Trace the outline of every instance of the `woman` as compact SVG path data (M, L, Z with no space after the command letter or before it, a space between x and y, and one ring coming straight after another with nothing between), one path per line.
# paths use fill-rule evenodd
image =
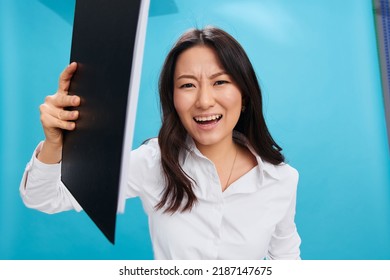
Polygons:
M272 138L264 121L260 88L253 68L244 50L236 40L221 29L209 27L201 30L193 29L183 34L167 56L160 76L159 85L163 122L157 139L153 139L132 152L127 188L125 194L127 198L139 196L148 215L155 259L300 259L300 239L294 222L298 173L284 161L281 149ZM62 130L75 130L78 111L65 111L64 107L77 107L80 103L80 97L66 95L71 78L77 67L77 63L72 63L61 73L57 94L47 97L40 109L46 140L39 145L26 169L20 189L25 205L42 211L52 213L71 209L82 210L60 180L60 172L62 141Z

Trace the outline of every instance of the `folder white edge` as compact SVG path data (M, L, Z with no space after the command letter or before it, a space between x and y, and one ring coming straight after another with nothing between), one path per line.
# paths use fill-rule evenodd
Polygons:
M133 59L128 96L123 146L122 155L122 161L120 175L118 201L118 213L123 213L125 209L126 198L124 195L124 189L126 188L128 176L131 171L129 168L130 154L132 149L132 145L135 125L139 91L140 87L142 69L143 57L145 42L150 2L150 0L142 0L141 2L136 34L135 45L133 55Z

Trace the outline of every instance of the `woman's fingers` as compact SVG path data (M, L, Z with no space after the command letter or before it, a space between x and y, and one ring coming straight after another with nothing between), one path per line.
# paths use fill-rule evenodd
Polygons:
M78 119L80 113L76 110L70 111L64 110L61 108L56 107L46 103L45 103L40 106L41 120L42 124L44 128L59 128L69 130L73 130L75 127L74 121Z
M73 96L70 96L66 94L58 92L56 94L48 96L45 99L45 103L47 104L51 104L56 107L60 108L71 107L76 107L80 105L80 97L72 95Z
M39 108L40 112L40 118L46 139L41 151L38 156L38 159L46 163L58 163L61 159L61 152L63 141L63 130L73 130L77 127L75 122L79 116L79 112L76 110L64 110L64 108L71 107L76 107L80 105L80 97L68 95L68 92L71 80L77 68L77 63L72 63L67 66L61 74L59 80L59 84L57 92L53 95L47 96L43 104L41 104Z
M61 93L67 94L68 92L71 79L77 68L77 63L75 62L73 62L67 66L61 74L59 80L59 85L58 92Z
M79 113L78 111L74 110L75 111L70 111L59 109L57 109L57 118L62 121L74 121L78 119Z
M47 115L42 115L41 120L42 123L48 132L54 134L60 134L60 131L58 131L58 128L65 130L74 130L76 125L75 126L75 122L68 121L62 120L59 119L50 115L46 114Z

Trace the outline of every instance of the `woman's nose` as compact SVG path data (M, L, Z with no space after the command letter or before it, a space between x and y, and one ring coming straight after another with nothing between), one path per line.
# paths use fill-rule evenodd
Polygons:
M199 89L197 97L196 105L197 107L202 109L206 109L215 105L215 99L213 93L212 87L206 86L201 86Z

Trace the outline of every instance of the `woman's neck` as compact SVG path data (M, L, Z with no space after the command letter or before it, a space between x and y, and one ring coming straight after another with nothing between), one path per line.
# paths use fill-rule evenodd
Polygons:
M237 149L236 145L233 140L233 137L228 137L225 139L215 144L209 145L202 145L198 143L196 143L196 145L198 149L201 153L215 164L217 165L217 164L229 159L235 154Z

